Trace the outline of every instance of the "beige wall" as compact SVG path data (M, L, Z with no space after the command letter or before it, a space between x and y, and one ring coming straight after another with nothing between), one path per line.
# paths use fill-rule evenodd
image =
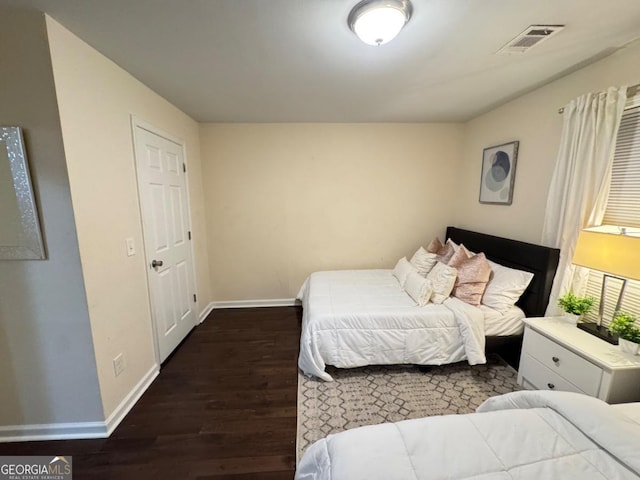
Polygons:
M102 421L103 416L76 233L46 33L44 15L0 6L0 125L23 126L27 153L47 254L46 260L32 261L0 261L0 426Z
M155 364L150 312L132 140L131 114L186 142L199 303L198 313L208 305L210 291L204 222L198 129L197 123L56 22L47 16L47 23L55 81L75 215L101 391L105 417L109 416L123 399ZM120 353L124 353L126 370L116 378L113 369L113 358ZM126 254L125 240L133 237L138 254L129 258Z
M216 301L255 299L293 298L307 275L316 270L352 268L392 268L400 256L409 255L437 234L443 234L452 217L451 192L456 184L461 154L462 127L454 124L203 124L200 129L208 231L212 297Z
M611 85L640 83L640 41L612 55L462 125L404 124L202 124L200 132L202 147L211 278L211 297L216 301L254 299L292 298L308 273L319 269L389 267L402 255L407 255L449 224L539 244L547 198L562 127L562 118L557 109L585 92L602 90ZM512 206L483 205L478 202L482 149L513 140L521 141Z
M536 243L540 243L548 191L559 145L562 126L562 115L558 114L558 109L574 98L588 92L603 90L612 85L632 85L640 82L640 43L638 41L617 53L515 100L467 123L465 130L465 146L462 166L459 172L459 182L457 190L457 208L453 220L462 227ZM520 140L520 151L518 157L513 202L511 206L482 205L478 203L482 149L512 140Z

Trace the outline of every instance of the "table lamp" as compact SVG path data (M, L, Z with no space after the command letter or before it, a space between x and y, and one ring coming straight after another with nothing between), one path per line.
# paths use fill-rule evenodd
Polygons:
M628 279L640 280L640 229L636 229L611 226L601 226L581 230L573 259L573 264L604 272L603 282L601 290L598 319L597 323L580 323L578 327L611 343L616 343L616 338L610 335L607 328L602 325L607 284L612 280L620 283L620 288L614 313L620 309Z

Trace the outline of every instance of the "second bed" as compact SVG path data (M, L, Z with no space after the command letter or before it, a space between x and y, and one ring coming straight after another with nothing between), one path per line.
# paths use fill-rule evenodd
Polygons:
M430 304L420 307L401 289L391 270L361 270L318 272L311 275L305 282L299 294L303 307L303 321L299 365L304 373L328 381L333 379L325 371L326 365L348 368L377 364L400 364L439 365L466 360L471 364L485 363L486 342L492 343L517 338L522 329L521 320L526 316L539 316L544 313L558 259L558 250L465 230L449 227L446 237L476 252L484 252L488 259L507 267L534 273L533 279L516 306L500 312L485 306L475 307L451 296L441 304Z

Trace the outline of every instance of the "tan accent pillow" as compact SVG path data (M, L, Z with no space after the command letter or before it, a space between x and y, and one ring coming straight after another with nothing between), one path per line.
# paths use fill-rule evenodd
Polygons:
M437 261L447 264L455 252L455 251L452 245L448 243L444 244L436 237L430 243L427 248L427 252L437 254Z
M460 248L459 245L449 238L448 240L447 238L446 244L451 245L454 250L455 251L456 251Z
M439 250L443 248L444 246L437 236L429 244L426 250L428 252L437 254Z
M431 298L431 302L439 304L445 301L450 295L455 283L457 274L457 270L441 262L437 262L426 278L430 281L433 292Z
M458 273L452 295L453 296L471 305L479 306L491 274L491 266L483 253L472 254L461 244L459 249L455 253L450 260L448 265L457 269Z
M417 269L420 274L424 277L428 274L435 265L437 261L437 255L434 253L430 253L426 251L423 247L420 247L411 258L410 263Z

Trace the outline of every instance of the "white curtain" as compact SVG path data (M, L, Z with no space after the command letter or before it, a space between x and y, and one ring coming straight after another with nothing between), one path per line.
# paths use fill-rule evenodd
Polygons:
M617 135L626 100L626 87L611 87L605 92L586 94L572 101L564 107L562 137L548 197L542 236L542 244L561 249L560 258L546 314L555 315L560 313L557 304L558 297L571 290L582 295L588 270L571 265L572 259L580 230L586 227L600 225L605 209L610 185L611 171Z

